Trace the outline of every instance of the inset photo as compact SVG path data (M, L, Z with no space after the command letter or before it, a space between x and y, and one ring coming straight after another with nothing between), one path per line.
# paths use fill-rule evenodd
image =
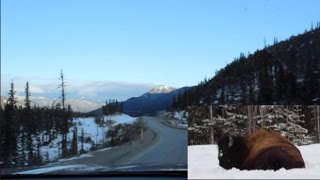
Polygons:
M320 160L319 152L320 148L320 105L209 105L207 106L195 106L189 109L188 124L188 179L221 179L225 178L230 179L237 178L252 179L261 178L265 179L274 178L284 178L288 179L295 178L303 179L308 178L319 178Z

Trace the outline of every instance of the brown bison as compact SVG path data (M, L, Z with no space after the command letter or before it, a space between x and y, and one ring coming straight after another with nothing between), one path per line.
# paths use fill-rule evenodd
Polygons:
M297 147L284 137L279 134L279 133L272 130L261 128L263 129L259 129L245 137L226 135L222 137L218 140L218 157L220 166L226 169L230 169L234 167L243 170L248 170L259 169L266 170L270 169L275 171L281 168L289 169L296 168L304 168L305 164L300 152Z

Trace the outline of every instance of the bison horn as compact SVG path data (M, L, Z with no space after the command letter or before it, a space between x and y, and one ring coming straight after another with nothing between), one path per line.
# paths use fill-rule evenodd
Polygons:
M233 139L231 135L229 135L229 142L228 146L229 148L232 147L233 143Z

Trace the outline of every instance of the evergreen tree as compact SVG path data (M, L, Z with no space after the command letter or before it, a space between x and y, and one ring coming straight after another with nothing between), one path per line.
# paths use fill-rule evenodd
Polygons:
M285 104L294 104L294 102L297 102L297 80L296 76L292 73L287 73L285 77L284 82L286 89L285 94L284 92L285 100L286 98Z
M34 163L34 147L32 138L33 136L36 132L36 126L33 122L33 113L31 109L31 104L29 87L29 83L27 81L25 89L25 99L23 119L23 123L26 133L26 149L28 152L28 161L27 159L28 164L32 164L33 161Z
M219 104L225 104L225 85L222 85L220 96L220 100Z
M304 116L305 116L302 110L302 106L294 105L296 106L276 106L271 108L272 112L268 117L270 121L269 125L266 127L272 129L280 133L284 136L286 137L293 142L299 145L305 144L309 144L311 142L309 139L309 135L307 135L308 131L307 129L303 127L305 124Z
M67 118L69 123L67 124L73 125L73 111L70 104L68 104L67 113Z
M81 154L85 153L84 146L84 140L85 142L84 137L85 139L84 135L84 131L82 127L80 140L81 144L80 154Z
M275 78L275 99L279 102L277 103L279 104L283 104L278 101L282 102L281 101L283 102L283 100L286 89L284 82L284 73L282 65L278 63L279 67L278 65L277 68Z
M249 86L249 103L247 104L255 104L255 95L253 89L253 85L254 87L253 83L250 83Z
M18 131L17 127L19 123L18 122L16 114L17 109L16 104L15 94L13 80L11 83L11 87L9 93L9 97L6 104L5 105L4 113L4 117L1 121L2 132L1 133L2 138L1 139L1 160L3 164L4 167L9 167L16 166L18 162L17 143L17 139Z
M77 155L78 153L78 134L77 136L78 130L76 125L74 125L73 137L72 141L71 150L71 154L73 155Z
M246 96L248 96L246 85L244 81L242 80L240 80L240 87L241 91L240 95L241 97L241 104L246 105L244 104L248 104Z
M320 143L320 106L318 105L311 105L313 106L309 106L309 108L311 111L311 117L310 117L313 128L315 140L318 143Z
M273 104L272 96L273 94L273 85L271 76L269 72L268 65L266 62L263 62L262 65L262 70L259 74L259 82L258 80L259 85L259 89L258 100L259 104Z
M26 134L24 129L21 125L20 127L20 131L17 142L18 142L17 146L18 156L18 165L21 167L25 166L27 162L26 154L25 153L26 145L25 140L26 142Z
M183 95L184 97L185 105L187 108L190 104L189 99L189 93L187 89L186 88ZM206 81L206 80L205 79L205 81Z

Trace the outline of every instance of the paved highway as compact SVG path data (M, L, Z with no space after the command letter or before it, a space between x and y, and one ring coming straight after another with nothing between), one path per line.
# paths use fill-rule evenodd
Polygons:
M133 157L128 158L124 163L122 160L122 163L127 164L137 163L142 164L187 164L187 129L182 129L174 128L167 126L163 124L155 117L146 116L142 119L148 124L149 128L157 134L157 138L155 142L150 146L142 151L138 154Z

